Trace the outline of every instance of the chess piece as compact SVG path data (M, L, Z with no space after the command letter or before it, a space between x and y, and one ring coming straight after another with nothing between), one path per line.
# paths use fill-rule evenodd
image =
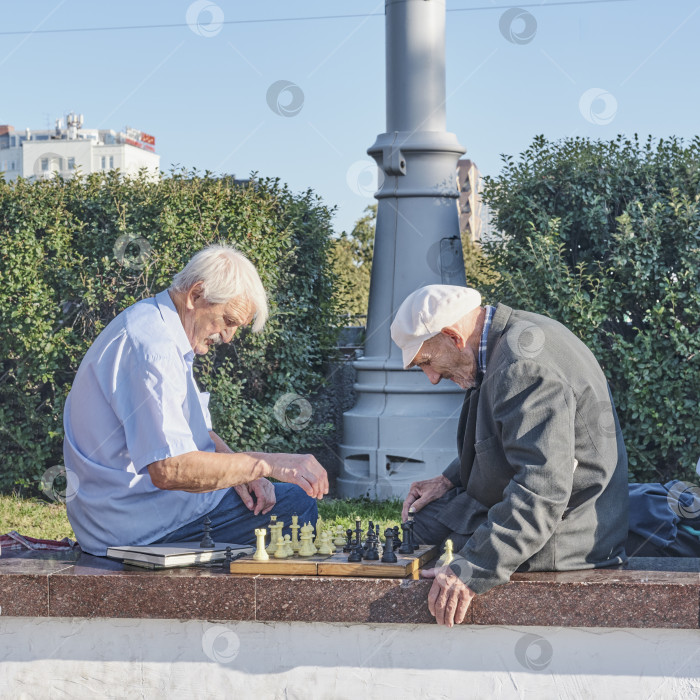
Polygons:
M451 539L447 539L445 542L445 550L442 556L437 560L436 567L446 566L450 564L454 559L453 548L453 543Z
M372 520L368 520L368 526L367 535L364 546L365 551L369 550L369 545L371 538L374 534L374 524Z
M380 527L377 523L375 527L375 532L377 544L377 551L380 558L383 554L383 546L381 540L381 536Z
M290 556L289 550L291 547L291 541L289 535L285 535L283 540L278 539L275 553L273 558L280 559L284 559Z
M324 531L318 538L317 536L317 541L320 540L318 551L319 554L323 554L325 555L332 554L330 538L328 532Z
M308 557L316 554L316 549L311 540L313 529L309 522L301 527L301 536L300 534L301 544L298 554L302 557Z
M337 525L336 528L336 535L333 542L336 547L343 547L344 549L345 543L345 538L343 533L343 529L341 525Z
M361 550L363 546L362 539L362 532L363 534L361 523L361 519L356 517L355 535L355 539L354 544L355 548L360 548Z
M300 547L300 542L298 536L298 532L300 527L298 523L298 516L293 514L292 519L292 523L290 528L292 532L291 539L291 543L292 549L294 553L298 552Z
M346 531L346 538L347 540L345 545L343 548L343 552L347 553L351 552L353 548L352 543L352 537L353 531L349 527Z
M318 551L321 545L321 540L320 536L322 531L322 518L319 516L316 523L315 532L315 536L313 541L318 553Z
M362 544L355 544L353 549L348 558L348 562L357 563L361 562L363 557L363 553Z
M394 525L393 530L394 534L393 543L394 550L398 549L402 543L401 539L399 535L399 527Z
M391 528L386 528L384 535L385 535L386 543L383 554L382 553L381 561L385 563L397 563L397 557L394 551L393 544L394 530Z
M375 561L379 559L379 556L377 546L377 540L375 532L373 525L368 531L367 545L364 557L367 560L371 561Z
M270 519L269 529L270 531L270 543L267 549L268 555L274 555L276 551L277 545L277 516L272 515Z
M401 545L398 550L400 554L413 554L414 550L409 538L410 525L405 521L401 526L403 533L403 541Z
M279 547L283 546L284 540L282 532L284 525L284 521L277 521L274 526L274 534L271 534L271 541L274 537L274 554L276 554ZM268 549L268 553L270 553L269 548Z
M230 573L230 565L233 559L232 550L230 546L226 546L225 558L222 563L221 567L224 572Z
M333 539L333 534L330 528L327 532L328 543L328 547L330 551L330 554L334 554L336 550L336 548Z
M256 541L256 550L252 558L257 561L265 561L270 559L268 553L265 549L266 528L255 529ZM227 553L230 548L227 547Z
M200 543L200 548L213 549L215 548L215 544L210 535L212 529L211 526L211 519L207 516L204 521L204 532L202 540Z
M412 512L409 510L409 518L407 521L408 527L408 539L413 551L417 551L418 547L415 541L414 530L414 525L415 523Z

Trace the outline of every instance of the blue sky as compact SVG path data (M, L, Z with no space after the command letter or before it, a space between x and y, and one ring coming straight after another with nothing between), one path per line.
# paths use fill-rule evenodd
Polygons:
M185 24L179 27L0 36L0 72L3 82L0 122L19 127L44 128L72 109L85 115L85 127L119 129L129 125L154 135L163 170L177 165L247 176L251 171L282 178L295 192L311 188L329 205L337 205L336 230L349 229L374 198L366 150L385 128L383 4L382 0L266 2L165 0L102 2L79 0L3 1L0 32L133 25ZM700 2L693 0L595 2L573 5L540 2L520 4L530 15L514 20L505 36L499 25L509 3L502 0L447 0L447 123L484 174L498 173L501 153L518 154L540 133L554 139L576 135L607 139L617 134L691 137L698 133L699 95L697 81ZM282 79L297 86L293 116L276 114L266 100L269 87ZM219 21L302 17L345 14L377 15L340 19L223 24ZM283 106L295 97L286 91L279 96Z

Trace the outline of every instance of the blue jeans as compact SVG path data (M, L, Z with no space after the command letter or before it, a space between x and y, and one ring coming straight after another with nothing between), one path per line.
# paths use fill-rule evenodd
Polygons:
M211 536L215 543L232 543L244 545L252 545L256 544L255 529L268 526L271 515L276 515L278 521L284 522L283 534L291 534L291 515L299 515L299 525L309 522L315 527L318 516L316 500L310 497L297 485L284 483L273 483L277 501L272 510L266 514L256 516L247 508L233 488L229 489L220 502L212 511L166 535L153 543L184 542L201 541L203 534L203 524L206 517L211 519Z

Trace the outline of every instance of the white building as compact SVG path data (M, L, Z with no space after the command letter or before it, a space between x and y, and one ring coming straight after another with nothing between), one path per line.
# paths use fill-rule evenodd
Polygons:
M459 213L460 231L463 235L468 235L473 242L484 242L492 236L490 211L487 205L482 201L483 179L476 165L470 159L460 159L457 164L457 179L460 195L457 204Z
M13 180L20 176L29 179L52 177L55 172L67 178L79 171L84 174L116 169L127 175L136 175L141 168L145 168L153 177L159 177L160 156L155 153L155 137L128 127L121 131L83 128L83 115L67 114L64 128L62 119L57 119L55 130L29 130L18 131L9 125L0 125L0 175L7 180Z

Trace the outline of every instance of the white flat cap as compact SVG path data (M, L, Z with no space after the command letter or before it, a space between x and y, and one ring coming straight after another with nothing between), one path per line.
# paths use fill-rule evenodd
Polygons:
M403 302L399 308L391 326L391 336L393 340L402 351L404 369L408 368L425 341L438 334L446 327L450 326L481 305L481 294L472 288L458 286L434 284L423 287L410 294Z

